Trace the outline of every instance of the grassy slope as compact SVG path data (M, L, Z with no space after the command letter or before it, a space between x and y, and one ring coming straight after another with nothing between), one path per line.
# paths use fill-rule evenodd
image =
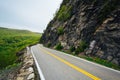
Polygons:
M27 46L33 44L38 43L38 42L40 38L41 34L37 33L35 33L25 30L19 30L13 29L1 28L0 26L0 69L5 67L9 65L13 65L11 64L15 63L16 59L17 59L16 54L18 52Z

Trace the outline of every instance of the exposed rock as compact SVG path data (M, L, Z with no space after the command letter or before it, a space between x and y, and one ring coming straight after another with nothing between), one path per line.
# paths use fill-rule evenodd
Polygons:
M35 78L35 76L33 72L32 74L30 74L27 78L27 80L30 80Z
M34 71L32 67L29 67L27 70L31 73L35 72Z
M112 56L108 56L107 59L109 61L110 61L114 58Z
M17 79L15 80L24 80L24 77L17 77Z
M113 63L117 64L118 66L119 63L117 59L113 59L112 62Z
M25 65L24 68L28 68L26 67L31 66L33 65L33 59L28 61L23 65Z
M26 71L22 68L18 71L21 73L25 72Z
M22 73L21 73L17 76L25 76L30 74L30 72L24 72Z
M89 49L91 49L91 50L95 47L96 41L94 39L90 44Z
M24 54L23 64L17 75L16 79L19 80L36 80L34 79L39 80L41 79L37 78L35 74L37 73L37 71L36 73L34 68L36 68L34 62L32 55L30 52L29 48L27 52L27 53Z
M58 12L52 21L48 24L47 28L42 36L41 41L39 41L45 45L49 43L52 43L51 46L52 47L61 42L64 48L63 48L64 50L68 49L69 50L71 46L75 47L76 49L74 50L77 50L80 41L84 41L90 46L88 46L85 54L91 54L89 55L100 57L101 59L105 59L114 63L118 65L120 65L120 58L118 58L120 54L120 1L118 0L66 0L68 1L63 0L63 2L61 5L60 10L61 10L63 5L68 8L67 9L71 8L70 11L66 12L68 11L66 10L62 12L66 14L63 14L62 16L58 14L59 12L58 10ZM64 33L60 35L57 31L59 27L63 26L63 31ZM92 43L91 43L92 41L96 41ZM61 19L58 18L60 18L61 16Z

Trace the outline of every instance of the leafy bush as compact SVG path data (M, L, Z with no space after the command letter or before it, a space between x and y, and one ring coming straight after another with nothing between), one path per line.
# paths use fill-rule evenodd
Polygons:
M51 45L50 41L47 45L47 47L50 47Z
M84 51L88 46L86 42L84 41L80 41L79 45L75 51L76 54L80 54L79 53Z
M58 43L55 47L55 49L59 50L63 49L63 45L62 47L61 43Z
M38 43L39 39L41 34L35 33L29 31L23 30L10 29L4 28L0 28L0 36L1 34L0 39L0 69L4 68L15 63L17 59L16 53L23 49L27 46L31 45L32 44Z
M73 46L70 47L70 52L74 52L75 51L75 47Z
M60 35L62 35L64 32L64 30L62 26L61 26L57 29L57 33Z
M72 9L71 11L72 7L70 6L63 5L58 12L57 11L56 18L60 21L65 21L71 17L71 13Z

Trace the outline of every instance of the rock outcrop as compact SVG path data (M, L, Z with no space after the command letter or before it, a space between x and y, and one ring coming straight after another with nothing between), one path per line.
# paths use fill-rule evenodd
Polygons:
M31 51L29 47L27 47L27 51L28 52L24 53L23 58L23 63L21 67L18 72L16 77L15 80L40 80L40 78L37 70L36 65L34 61L33 54L32 56Z
M33 68L34 64L34 59L33 61L32 53L31 55L29 51L28 50L26 54L24 54L23 60L23 64L19 71L18 72L16 80L35 80L35 73Z
M53 20L48 24L47 28L42 36L41 40L40 42L47 46L51 47L55 47L58 43L63 47L63 50L71 50L77 54L83 51L85 51L85 54L99 57L100 58L105 59L109 61L118 65L120 65L120 1L118 0L63 0L59 10Z

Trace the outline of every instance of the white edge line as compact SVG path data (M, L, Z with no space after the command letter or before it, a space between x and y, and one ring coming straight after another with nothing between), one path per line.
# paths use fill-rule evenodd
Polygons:
M97 63L91 62L89 61L76 56L71 55L64 52L59 51L57 52L61 52L61 54L64 54L71 57L84 61L92 64L106 69L119 73L120 73L120 71L114 69L101 65ZM48 49L50 49L49 47ZM51 49L53 50L55 49ZM58 50L55 50L56 51Z
M39 75L41 80L45 80L45 79L43 75L42 71L36 59L36 58L33 53L33 52L31 47L31 52L35 62L36 66L38 70Z
M116 71L114 72L120 73L120 71L114 69L101 65L97 63L91 62L87 60L80 58L76 56L75 56L62 52L64 54L72 57L86 62L93 64L97 66L105 68L111 70L112 71Z

